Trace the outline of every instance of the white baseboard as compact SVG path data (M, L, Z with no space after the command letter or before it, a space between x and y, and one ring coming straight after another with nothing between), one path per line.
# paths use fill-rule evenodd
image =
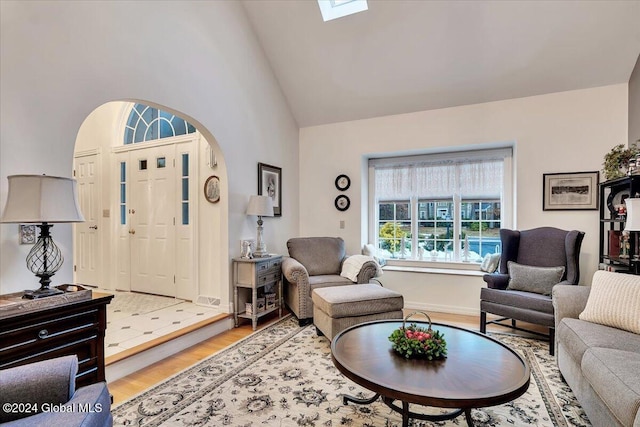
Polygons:
M155 363L207 339L233 328L233 319L229 318L211 324L152 348L145 351L106 366L106 372L105 374L107 382L111 382L121 378Z
M463 315L480 316L480 310L473 309L464 307L422 303L409 301L405 301L405 309L411 309L437 312L455 314Z
M221 301L219 306L217 307L220 311L222 313L226 313L230 314L234 313L234 306L233 301L231 301L227 304L223 304L222 301Z

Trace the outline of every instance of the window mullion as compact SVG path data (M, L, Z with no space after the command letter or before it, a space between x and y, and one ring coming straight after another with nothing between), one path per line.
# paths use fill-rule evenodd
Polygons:
M410 198L411 214L411 236L412 234L411 243L411 259L417 259L418 237L418 221L419 223L418 214L418 199L415 195Z
M454 194L453 197L454 210L453 233L453 260L460 260L461 234L461 207L462 207L460 194Z

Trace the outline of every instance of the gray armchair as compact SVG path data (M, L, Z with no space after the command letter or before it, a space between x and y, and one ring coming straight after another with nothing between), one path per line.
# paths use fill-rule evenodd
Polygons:
M301 325L310 323L313 318L313 303L311 297L313 289L332 286L353 285L354 281L341 276L343 263L347 257L344 240L340 238L324 237L306 237L304 238L292 238L287 243L289 257L284 257L282 264L284 279L284 295L285 303L298 319ZM363 264L358 274L356 284L368 283L371 278L375 277L378 271L378 264L372 259Z
M0 423L5 427L72 427L76 426L89 427L110 427L114 423L110 411L111 397L104 382L98 383L75 389L75 379L78 368L77 356L73 355L33 363L3 370L0 370L0 402L2 406L0 413ZM16 410L10 406L4 404L14 404Z
M551 227L543 227L523 231L503 229L499 230L502 244L502 253L498 272L484 275L483 279L487 284L487 288L482 288L480 296L480 331L486 334L486 325L490 323L525 331L549 338L549 353L554 355L554 335L555 331L554 312L550 289L543 291L535 282L537 276L529 271L530 291L526 290L527 286L510 289L511 277L509 273L509 261L514 262L522 266L545 267L565 267L558 284L569 285L577 285L579 281L579 258L584 232L574 230L567 231ZM548 335L518 327L516 322L518 320L548 327ZM502 317L487 322L487 312ZM511 320L510 324L503 324L504 320Z

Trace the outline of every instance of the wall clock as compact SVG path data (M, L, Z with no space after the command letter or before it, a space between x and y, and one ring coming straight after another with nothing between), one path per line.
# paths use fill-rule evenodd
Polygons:
M341 195L335 198L335 207L340 211L345 211L349 208L350 204L350 199L345 195Z
M350 179L347 175L341 174L336 178L335 183L336 188L341 191L344 191L348 189L350 185Z

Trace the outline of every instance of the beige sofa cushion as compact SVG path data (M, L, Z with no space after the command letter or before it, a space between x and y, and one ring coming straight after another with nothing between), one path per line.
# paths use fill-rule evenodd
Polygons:
M604 348L595 347L587 350L584 355L581 365L583 374L597 395L601 397L604 402L621 424L627 426L635 425L634 420L640 407L640 353Z
M309 279L310 290L309 291L309 296L311 296L313 289L327 287L343 286L354 284L350 280L343 277L339 275L319 275L315 276L310 276Z
M558 341L563 347L569 356L579 365L583 358L585 352L590 348L606 348L632 352L640 353L640 335L631 333L623 330L589 322L584 321L577 319L564 317L556 329L556 336Z
M602 271L597 271L594 275L588 300L584 311L579 315L579 319L612 327L640 334L640 276Z

